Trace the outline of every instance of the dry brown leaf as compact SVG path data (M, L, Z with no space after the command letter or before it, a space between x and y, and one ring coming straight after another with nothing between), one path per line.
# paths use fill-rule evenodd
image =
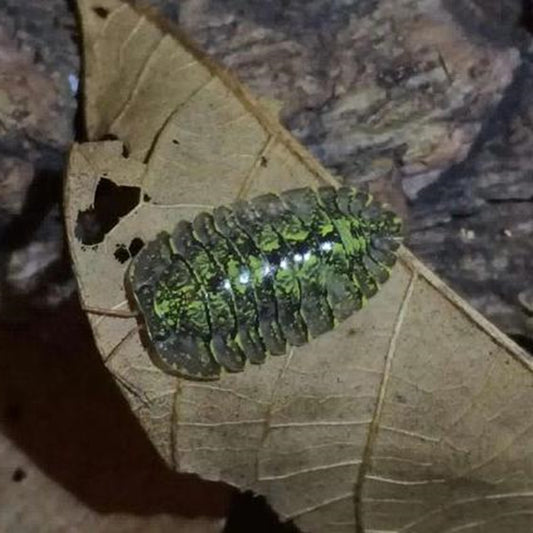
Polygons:
M161 455L176 470L191 472L265 494L283 518L293 518L303 531L330 532L366 531L371 532L530 532L533 519L533 430L531 418L533 399L533 366L528 356L468 306L404 249L394 275L370 305L332 332L283 357L272 357L262 366L250 366L241 374L225 374L219 382L197 383L166 375L153 365L140 340L136 320L88 314L104 361ZM189 218L207 206L229 202L242 196L334 181L229 75L209 63L187 41L164 32L153 21L120 0L79 0L86 57L86 111L90 139L111 133L121 140L74 145L70 158L66 192L66 214L69 239L83 305L102 309L127 309L123 277L127 266L115 260L116 249L138 237L146 241L183 218ZM140 187L141 203L121 219L98 246L82 245L75 234L78 215L92 206L96 188L102 176L121 186ZM128 158L123 155L123 143L131 150Z

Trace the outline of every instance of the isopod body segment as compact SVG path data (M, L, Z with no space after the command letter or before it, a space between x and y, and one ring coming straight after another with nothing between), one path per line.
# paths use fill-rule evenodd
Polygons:
M128 270L127 281L143 319L155 362L165 371L193 379L218 379L222 369L231 372L243 371L247 363L263 363L268 355L286 354L287 345L299 346L328 331L362 307L388 278L401 238L401 221L394 213L383 208L367 194L348 187L322 187L317 190L306 188L288 190L280 194L267 194L198 214L193 221L180 220L171 233L163 231L143 248L133 260Z

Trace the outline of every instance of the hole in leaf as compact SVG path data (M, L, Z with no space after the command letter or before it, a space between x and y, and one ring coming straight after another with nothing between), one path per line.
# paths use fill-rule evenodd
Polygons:
M143 198L145 202L150 202L151 200L151 196L145 193L143 197Z
M262 167L267 167L268 163L268 159L264 156L261 156L260 161L261 168Z
M124 244L117 244L114 254L115 259L120 263L123 264L129 259L135 257L144 246L144 241L136 236L130 243L128 247Z
M24 479L25 479L27 475L25 471L21 468L19 467L14 470L14 471L12 475L12 481L16 482L20 482Z
M138 205L140 198L140 188L129 186L118 186L110 180L106 178L101 178L98 184L95 195L93 207L84 211L80 211L77 218L75 233L76 237L85 245L94 245L102 242L106 234L118 223L120 218L124 216L134 209Z
M129 253L132 258L136 256L143 247L144 245L144 241L137 237L133 239L132 240L128 248L129 252Z
M99 6L93 8L93 11L99 18L106 19L109 14L109 10L103 7Z
M119 244L121 245L117 245L117 248L114 253L114 257L116 258L118 262L122 264L126 262L130 257L130 255L127 249L124 244Z

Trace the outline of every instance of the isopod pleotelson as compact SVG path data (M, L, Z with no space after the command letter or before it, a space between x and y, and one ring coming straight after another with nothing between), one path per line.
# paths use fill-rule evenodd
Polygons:
M310 188L293 189L277 195L267 194L198 214L192 222L180 221L171 234L164 232L146 245L132 261L127 276L134 298L141 312L156 363L166 371L194 379L218 379L222 368L230 372L241 372L247 363L263 363L267 355L286 354L287 345L301 345L331 329L361 307L388 278L400 240L401 221L395 214L382 208L367 194L351 188L322 187L315 191Z

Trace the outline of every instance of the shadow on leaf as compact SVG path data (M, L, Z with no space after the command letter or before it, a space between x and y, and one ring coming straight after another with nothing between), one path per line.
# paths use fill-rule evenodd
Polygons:
M93 343L89 328L77 302L69 301L54 313L35 315L28 324L6 327L0 330L0 343L3 352L0 361L0 418L5 433L48 475L57 481L88 506L101 512L129 512L142 515L166 512L189 516L225 516L233 490L226 485L203 481L195 476L176 474L167 468L152 446L101 362Z

